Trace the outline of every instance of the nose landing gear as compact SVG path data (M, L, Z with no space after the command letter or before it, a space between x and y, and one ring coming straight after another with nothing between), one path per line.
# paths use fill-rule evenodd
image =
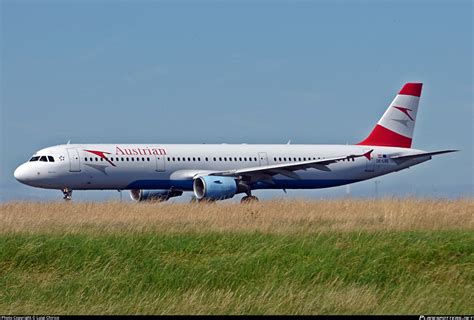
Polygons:
M72 200L72 190L68 188L64 188L63 190L62 188L63 195L63 199L67 201Z

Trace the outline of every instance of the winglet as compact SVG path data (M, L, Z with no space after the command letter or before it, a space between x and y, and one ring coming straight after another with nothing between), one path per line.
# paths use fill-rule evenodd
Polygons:
M364 158L365 157L369 160L371 160L372 156L371 158L371 153L375 150L373 149L363 154Z

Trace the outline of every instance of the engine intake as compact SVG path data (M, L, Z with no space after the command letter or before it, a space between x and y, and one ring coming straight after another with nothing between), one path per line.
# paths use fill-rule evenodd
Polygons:
M180 196L183 194L183 191L177 190L144 190L132 189L134 190L130 190L130 195L132 200L137 201L166 201L170 198Z
M231 198L237 193L237 184L235 179L231 177L213 176L200 176L195 179L193 183L193 188L195 196L199 200L203 199L212 200L221 200Z

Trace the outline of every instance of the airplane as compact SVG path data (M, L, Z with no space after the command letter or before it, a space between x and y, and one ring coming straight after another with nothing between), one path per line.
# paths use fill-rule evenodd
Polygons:
M423 83L405 83L366 139L354 145L245 144L70 144L48 147L38 151L26 162L20 165L14 172L14 177L20 182L33 187L62 190L64 200L72 200L72 190L130 190L131 199L137 201L153 200L164 201L181 195L186 191L192 191L197 201L212 201L228 199L238 194L245 194L241 201L246 202L259 200L251 191L262 189L311 189L334 187L362 181L405 169L429 160L434 156L459 150L425 151L411 148L417 112Z

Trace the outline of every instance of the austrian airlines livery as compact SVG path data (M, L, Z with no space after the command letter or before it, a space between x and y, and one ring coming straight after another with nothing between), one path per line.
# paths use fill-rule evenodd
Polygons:
M236 194L245 193L241 201L258 200L251 192L258 189L308 189L334 187L361 181L404 169L431 159L435 155L457 151L451 150L428 152L411 148L414 128L423 83L406 83L367 138L356 145L299 145L195 144L142 144L138 145L108 144L71 144L49 147L36 152L29 161L19 166L14 173L15 178L22 183L36 187L62 190L65 199L70 201L73 190L130 190L131 198L137 201L154 199L163 200L182 195L183 191L193 191L197 200L219 200L231 198Z

